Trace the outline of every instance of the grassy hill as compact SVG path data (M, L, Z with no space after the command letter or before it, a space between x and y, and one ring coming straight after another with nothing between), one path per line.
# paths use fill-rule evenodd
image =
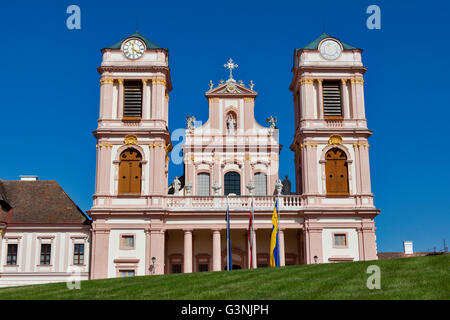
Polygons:
M450 255L434 256L347 263L292 266L251 270L245 270L184 274L177 274L83 281L80 290L68 290L65 283L59 283L8 288L0 289L0 300L5 299L450 299ZM366 286L367 279L370 275L366 273L367 267L373 264L381 268L381 290L369 290Z

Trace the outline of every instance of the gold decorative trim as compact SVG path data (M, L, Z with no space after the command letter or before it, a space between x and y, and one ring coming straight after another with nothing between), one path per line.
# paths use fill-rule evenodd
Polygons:
M119 84L122 85L123 85L124 81L124 79L117 79Z
M253 102L254 100L254 98L244 97L244 102Z
M308 146L312 147L316 147L319 145L317 143L307 142L305 143L305 147Z
M100 83L101 85L106 84L113 84L114 80L115 79L107 78L102 78L101 80L100 78Z
M341 79L341 82L344 86L346 84L348 79Z
M167 92L165 95L165 98L168 102L169 100L169 96Z
M113 145L109 143L101 143L96 146L96 147L101 149L101 147L107 147L112 148Z
M137 145L137 136L135 135L126 135L124 140L124 144L127 145Z
M329 146L330 145L341 145L343 142L343 140L341 136L339 135L331 135L328 141Z
M350 79L351 84L352 83L355 83L364 84L364 82L363 78L354 78Z
M355 148L365 147L369 148L369 144L364 142L359 142L361 143L353 143L354 148L357 149Z
M314 79L308 78L303 78L305 79L301 79L300 82L301 85L306 84L312 84L314 83Z
M161 84L165 86L166 86L166 80L164 79L152 79L152 83L155 84Z
M323 80L324 79L316 79L318 83L322 84Z
M147 85L148 79L142 79L142 83L145 85Z
M148 144L149 148L161 147L165 148L162 143L152 143Z
M219 98L215 97L213 98L209 98L209 102L211 103L214 102L218 102L219 100Z

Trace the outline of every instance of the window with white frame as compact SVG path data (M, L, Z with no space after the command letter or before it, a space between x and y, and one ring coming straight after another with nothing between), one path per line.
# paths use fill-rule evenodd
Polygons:
M263 195L267 195L267 177L265 173L259 172L254 175L255 183L255 195L259 196Z
M197 195L200 196L209 196L210 194L210 177L209 173L199 173L197 176Z

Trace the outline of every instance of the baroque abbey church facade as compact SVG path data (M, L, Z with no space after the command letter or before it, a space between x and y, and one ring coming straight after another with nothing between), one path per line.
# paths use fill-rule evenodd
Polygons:
M280 265L291 265L377 259L374 218L380 213L374 206L370 183L369 150L368 139L372 132L368 129L365 114L363 76L365 72L360 50L324 34L305 47L294 51L293 79L290 86L293 96L293 112L295 124L295 135L289 146L293 153L295 172L295 192L284 192L279 177L280 147L275 118L268 118L269 125L260 125L255 119L257 93L252 85L234 80L232 72L237 65L230 59L226 65L230 73L228 80L209 85L204 108L209 108L209 119L203 124L196 123L194 115L187 115L187 126L182 153L185 174L169 183L168 172L172 148L168 120L170 112L169 96L172 86L167 49L161 48L137 32L102 51L103 57L98 70L100 74L100 106L98 126L94 133L97 140L96 182L92 208L87 212L92 219L90 232L87 236L85 227L81 228L89 258L85 264L90 279L108 278L125 276L225 270L226 266L226 211L229 206L231 249L233 269L249 268L251 260L256 262L256 267L268 267L272 215L276 199L280 213L279 230ZM249 251L249 214L254 207L254 214L252 237L257 245ZM7 253L8 249L3 242L1 252ZM2 255L2 266L7 259Z

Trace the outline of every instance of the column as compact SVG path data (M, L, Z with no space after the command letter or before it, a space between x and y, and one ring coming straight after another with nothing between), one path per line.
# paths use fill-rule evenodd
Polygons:
M221 233L219 229L214 229L213 232L213 271L221 271Z
M281 230L280 228L278 236L279 236L279 240L280 260L280 266L285 266L285 247L284 234L284 230Z
M151 258L151 233L149 229L145 230L145 240L146 238L145 253L146 256L145 261L145 275L150 275L150 267L152 263Z
M113 99L113 86L114 80L112 79L107 78L103 78L100 80L101 88L100 115L100 119L111 119L112 117Z
M161 229L152 229L150 235L150 246L151 258L154 257L156 258L154 269L152 272L154 274L164 274L165 249L165 231Z
M318 118L320 119L324 119L323 104L323 89L322 84L323 80L321 79L317 79L317 89L318 113Z
M118 112L117 119L122 119L123 117L124 99L124 80L122 79L118 79L119 86L118 87Z
M90 279L103 279L108 278L108 264L109 242L109 238L110 230L93 230L93 242L91 268L91 274Z
M184 273L192 273L192 230L184 230Z
M142 114L141 115L142 119L150 119L150 108L148 90L148 84L147 86L148 79L142 79L143 86L142 89L142 111L141 109Z
M343 118L345 119L349 119L351 118L349 105L348 96L347 83L347 79L341 79L341 96L342 106Z

